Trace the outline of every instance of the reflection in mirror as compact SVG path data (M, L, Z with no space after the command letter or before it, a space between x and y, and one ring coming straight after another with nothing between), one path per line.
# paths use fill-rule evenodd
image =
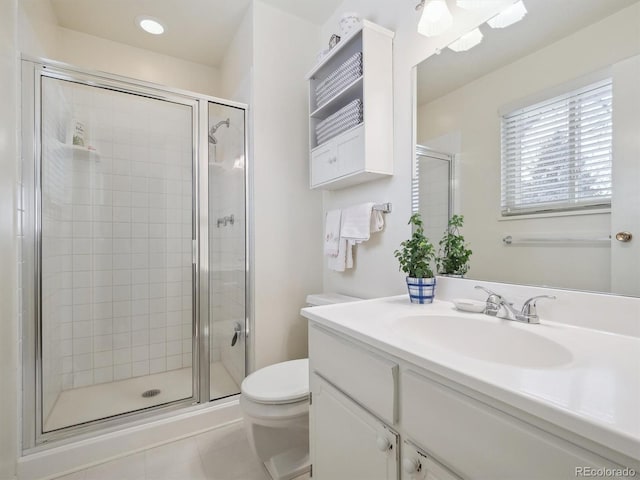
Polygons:
M481 24L484 42L470 51L457 53L447 49L417 65L417 144L453 156L454 178L445 185L456 185L452 212L465 215L464 235L474 252L467 278L503 282L541 285L640 296L640 127L640 43L638 39L640 4L639 0L533 0L526 2L529 13L520 23L498 31ZM418 155L414 208L419 208L426 223L443 230L439 211L433 209L429 199L431 183L422 170L422 157ZM629 232L634 236L627 242L616 240L617 232ZM433 233L432 241L439 239L442 233Z
M452 203L450 185L453 173L453 156L420 146L416 146L417 170L414 176L414 197L413 212L420 212L422 217L429 219L428 223L425 227L425 235L437 246L440 238L446 230L448 221L452 213L451 209Z

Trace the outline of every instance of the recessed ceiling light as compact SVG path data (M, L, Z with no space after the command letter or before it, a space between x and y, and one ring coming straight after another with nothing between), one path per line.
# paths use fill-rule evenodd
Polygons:
M159 35L164 33L165 29L164 27L158 20L148 16L140 16L136 18L136 24L142 29L148 33L155 35Z

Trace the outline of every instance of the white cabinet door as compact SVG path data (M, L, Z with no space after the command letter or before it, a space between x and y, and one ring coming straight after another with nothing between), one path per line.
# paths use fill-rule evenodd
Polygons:
M535 480L544 479L563 480L576 479L576 468L613 469L622 467L597 455L475 399L471 398L420 374L408 370L401 378L402 389L400 393L403 428L406 435L440 460L451 466L465 478L472 479L512 480Z
M314 480L398 480L398 435L315 373L311 377L312 399L310 420L311 424L311 458Z
M338 164L338 176L344 176L365 169L365 156L364 133L364 126L362 125L345 133L336 138L336 145Z
M312 151L311 156L311 185L312 187L326 182L339 176L336 152L336 147L334 141L330 141L323 145Z
M615 127L613 131L614 158L613 165L612 230L612 244L611 287L613 293L640 296L640 142L637 135L640 130L640 56L636 56L613 65L612 69L614 94L613 101L613 123ZM633 236L630 241L624 242L615 239L618 232L630 232Z
M410 442L404 441L402 448L402 476L403 480L460 480L460 478L448 469L421 450Z

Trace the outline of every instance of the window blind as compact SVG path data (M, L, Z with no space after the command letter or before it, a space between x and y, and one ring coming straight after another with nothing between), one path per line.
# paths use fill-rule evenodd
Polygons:
M612 79L607 79L560 96L519 109L502 116L501 187L501 207L503 216L550 211L560 211L601 206L610 206L612 191Z

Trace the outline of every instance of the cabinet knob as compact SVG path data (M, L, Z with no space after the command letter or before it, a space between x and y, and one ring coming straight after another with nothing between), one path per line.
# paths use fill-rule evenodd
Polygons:
M385 452L391 449L392 445L390 441L386 438L382 436L378 436L377 439L376 443L377 447L380 451Z
M621 232L618 232L615 236L616 240L620 241L621 242L627 242L631 241L632 237L632 233L625 231Z
M413 474L419 472L421 469L421 463L416 459L405 457L402 462L402 467L404 472L408 474Z

